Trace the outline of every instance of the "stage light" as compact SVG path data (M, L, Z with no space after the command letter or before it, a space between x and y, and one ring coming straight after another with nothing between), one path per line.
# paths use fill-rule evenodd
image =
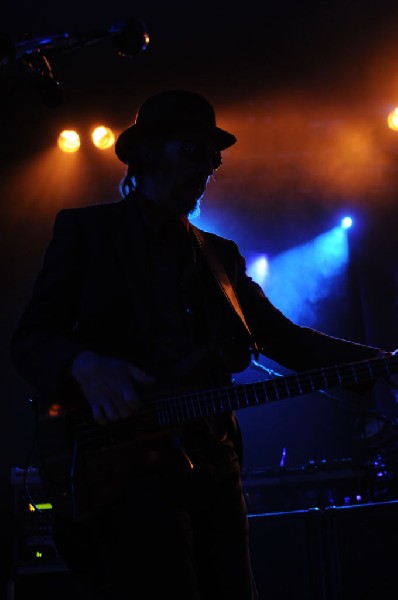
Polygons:
M110 148L115 142L115 136L113 132L109 127L103 126L98 126L92 131L91 138L93 143L98 149L103 150Z
M343 229L347 229L353 226L353 219L349 216L345 216L341 221L341 225Z
M251 260L249 265L248 263L248 274L256 281L262 285L264 284L269 272L269 263L267 257L264 255L260 255Z
M388 125L388 126L391 130L396 131L398 131L398 107L389 112L387 119Z
M79 134L73 130L64 130L59 134L57 142L58 146L63 152L68 153L74 153L78 151L80 147L81 143Z
M335 295L337 299L341 289L337 282L343 281L349 257L347 235L346 231L339 225L301 245L292 248L272 258L269 262L269 271L265 284L267 295L273 303L292 320L304 322L308 325L316 327L321 309L321 303Z

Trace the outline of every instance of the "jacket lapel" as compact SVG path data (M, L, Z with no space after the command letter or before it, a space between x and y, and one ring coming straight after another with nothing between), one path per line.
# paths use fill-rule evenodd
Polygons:
M136 321L141 329L142 337L149 346L151 326L151 316L149 310L149 279L150 275L148 267L147 252L147 244L145 238L142 219L133 198L121 200L118 204L118 208L115 212L111 229L112 233L112 240L125 277L128 288L130 292L133 309L138 317Z

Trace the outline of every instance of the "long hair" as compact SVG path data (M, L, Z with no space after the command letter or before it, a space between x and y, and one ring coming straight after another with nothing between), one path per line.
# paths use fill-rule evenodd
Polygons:
M140 183L141 178L144 172L148 172L157 165L164 142L160 140L145 140L132 151L129 160L127 170L119 185L120 194L124 198L129 195L132 191L136 190Z

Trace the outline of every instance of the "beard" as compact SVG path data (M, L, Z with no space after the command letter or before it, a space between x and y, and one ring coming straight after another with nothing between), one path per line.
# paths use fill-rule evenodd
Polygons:
M174 203L175 201L175 207L180 214L183 214L192 218L199 218L201 203L205 193L207 184L207 180L205 181L201 178L194 177L187 180L175 190Z

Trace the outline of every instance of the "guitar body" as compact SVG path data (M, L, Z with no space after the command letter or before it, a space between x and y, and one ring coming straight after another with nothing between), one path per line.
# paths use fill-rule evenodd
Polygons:
M191 465L190 460L176 443L180 427L160 428L153 425L151 430L147 422L144 430L140 417L103 426L97 425L86 411L65 410L59 405L53 405L40 413L38 421L38 434L40 450L40 470L43 483L57 513L65 517L81 518L87 515L98 514L114 505L127 486L131 473L137 474L159 463L169 463L187 470Z

